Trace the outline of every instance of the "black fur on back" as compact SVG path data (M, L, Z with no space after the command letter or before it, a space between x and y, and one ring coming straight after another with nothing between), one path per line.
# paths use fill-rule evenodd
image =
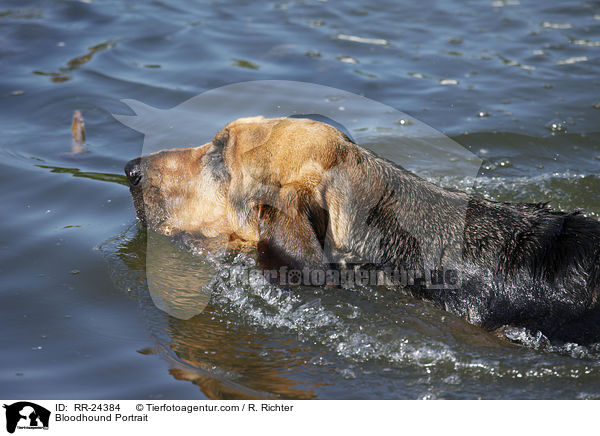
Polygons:
M348 178L375 181L358 187L338 181L336 188L347 195L347 209L356 216L350 231L350 245L344 248L345 252L362 259L375 259L378 266L390 266L398 268L419 268L426 264L457 269L462 278L457 289L429 289L425 286L409 285L408 290L414 295L434 302L441 307L487 329L494 329L506 325L522 326L562 341L588 342L600 339L600 308L598 302L600 287L600 222L577 212L568 213L551 210L545 203L529 204L502 203L443 189L422 179L398 166L361 148L361 165L352 165L356 172ZM430 257L431 247L437 247L437 257Z

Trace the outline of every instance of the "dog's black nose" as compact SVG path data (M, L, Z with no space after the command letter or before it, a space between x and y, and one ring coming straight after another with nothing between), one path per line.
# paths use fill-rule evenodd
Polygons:
M125 166L124 170L129 182L132 186L136 186L142 178L142 173L140 165L141 163L141 158L138 157L129 161Z

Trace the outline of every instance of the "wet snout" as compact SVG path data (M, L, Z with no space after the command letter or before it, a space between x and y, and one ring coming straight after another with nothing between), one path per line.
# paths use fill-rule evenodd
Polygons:
M124 168L125 173L131 186L135 186L139 184L143 176L141 166L141 158L139 157L128 161Z
M220 150L210 142L201 146L163 150L130 160L124 167L137 216L143 224L166 235L174 235L182 232L211 238L217 236L231 233L226 215L226 202L229 176Z

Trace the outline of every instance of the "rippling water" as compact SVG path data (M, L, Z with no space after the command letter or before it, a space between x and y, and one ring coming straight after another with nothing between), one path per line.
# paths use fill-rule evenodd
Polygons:
M206 398L275 397L294 398L600 398L600 348L551 343L535 333L513 328L487 333L429 305L383 288L356 288L335 291L315 288L292 292L258 281L246 282L244 272L254 270L250 256L217 258L186 250L161 239L164 273L180 281L163 283L163 294L151 295L146 285L146 232L137 226L122 172L123 163L142 152L143 136L116 121L111 113L129 113L121 99L134 99L165 110L205 91L236 82L272 79L311 82L363 95L404 112L447 135L484 160L477 177L456 177L423 164L417 172L435 183L503 201L549 201L554 208L579 209L594 217L600 213L600 2L549 3L528 1L356 2L309 1L249 2L102 2L88 1L4 1L0 7L0 99L2 207L0 246L0 317L3 327L0 396L7 398ZM70 154L70 116L78 108L86 121L87 154ZM377 152L402 164L402 151L397 143L383 139L366 144ZM383 127L374 122L362 127L375 131ZM193 308L206 304L205 310L195 315ZM181 292L193 286L203 293Z

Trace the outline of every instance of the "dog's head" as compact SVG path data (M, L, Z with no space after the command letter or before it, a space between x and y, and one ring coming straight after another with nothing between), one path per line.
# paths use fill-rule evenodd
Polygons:
M261 252L279 258L278 263L301 265L319 262L329 219L326 188L331 173L348 159L349 154L356 154L348 137L330 125L308 119L298 118L266 119L262 117L240 119L228 125L216 134L212 141L203 146L162 151L141 157L128 162L125 168L137 214L142 222L155 230L168 235L184 232L208 238L226 235L256 244Z

